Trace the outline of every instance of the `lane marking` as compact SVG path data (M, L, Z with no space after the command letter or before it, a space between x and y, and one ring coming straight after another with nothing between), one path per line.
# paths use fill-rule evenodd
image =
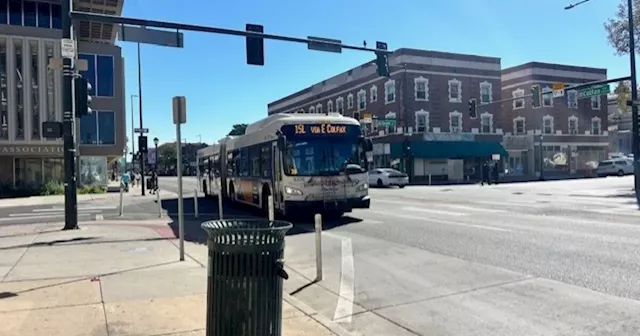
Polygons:
M64 212L59 214L51 214L32 216L34 215L28 216L12 217L4 218L0 218L0 221L16 221L27 220L42 219L55 218L64 217L65 216ZM77 216L87 216L92 214L90 213L83 213L79 212Z
M424 221L429 223L433 223L449 225L465 227L495 231L502 232L511 232L512 230L491 226L471 224L451 221L437 219L433 219L410 215L400 214L396 214L385 212L381 212L373 210L369 210L369 212L378 213L376 214L386 215L403 218L415 220Z
M465 205L449 204L443 204L443 206L452 208L457 209L471 211L477 212L496 213L502 213L507 212L509 211L499 209L495 209L485 208L466 206Z
M9 214L9 217L32 217L51 216L57 216L64 215L64 212L52 212L48 213L40 212L38 213L15 213ZM100 210L87 210L89 211L79 209L77 214L90 214L103 212Z
M447 211L443 210L427 209L408 206L406 207L402 207L402 211L403 210L418 212L423 212L442 215L451 216L465 216L469 215L467 213L455 212Z
M344 237L340 237L341 241L341 270L339 296L334 315L333 320L341 319L347 323L351 323L353 312L353 306L355 295L355 278L354 259L351 238Z
M96 206L92 207L78 207L78 211L85 210L108 210L115 209L118 207L114 206ZM64 207L53 207L46 209L42 208L38 209L33 209L32 212L44 212L65 211Z

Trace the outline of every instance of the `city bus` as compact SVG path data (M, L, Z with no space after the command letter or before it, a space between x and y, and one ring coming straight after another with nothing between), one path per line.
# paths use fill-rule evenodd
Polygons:
M206 196L222 196L225 201L256 207L268 214L268 197L273 196L274 211L286 216L304 213L319 213L339 216L354 209L371 207L368 192L368 168L372 161L372 142L362 135L360 123L355 119L335 113L323 114L311 114L293 113L289 114L274 114L248 126L244 135L224 138L218 143L198 151L199 187Z

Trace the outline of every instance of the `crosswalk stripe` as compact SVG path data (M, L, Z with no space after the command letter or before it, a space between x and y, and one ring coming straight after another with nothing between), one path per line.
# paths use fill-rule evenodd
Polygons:
M406 207L402 207L402 210L404 210L416 212L423 212L427 213L443 215L452 216L465 216L468 214L459 212L453 212L442 210L438 210L427 208L419 208L408 206Z
M5 218L0 218L0 221L12 221L27 220L42 219L46 219L64 217L65 213L58 213L56 214L40 214L28 216L17 216ZM77 216L87 216L92 214L90 213L83 213L79 212ZM15 214L9 214L11 215L9 216L13 215Z
M118 208L115 206L95 206L93 207L78 207L78 211L85 210L110 210ZM53 208L41 209L34 209L31 211L36 212L48 212L65 211L65 207L51 207Z
M53 212L47 213L41 212L39 213L17 213L9 214L9 217L30 217L49 216L57 216L64 215L64 212ZM78 214L88 214L99 213L102 211L98 210L88 210L90 211L82 210L78 210Z

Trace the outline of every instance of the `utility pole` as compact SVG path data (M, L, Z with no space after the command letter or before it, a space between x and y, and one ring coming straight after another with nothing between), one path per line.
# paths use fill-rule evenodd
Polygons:
M639 156L640 152L640 141L639 134L640 128L638 124L639 120L638 115L638 95L636 74L635 53L635 31L633 15L633 0L628 0L628 15L629 43L630 65L631 87L632 126L632 151L634 155L634 187L637 203L640 203L640 160Z
M137 43L137 52L138 74L138 88L139 110L140 126L141 132L139 137L145 136L143 132L142 134L143 122L142 94L141 66L140 43ZM145 162L145 153L139 148L140 152L141 188L142 196L146 195L145 194L145 166L144 168Z
M131 104L131 133L132 153L132 164L133 162L133 155L135 152L135 138L134 127L135 129L134 122L134 106L133 108L134 101L134 97L138 97L138 95L132 95L130 96Z
M73 59L65 57L63 59L62 97L63 101L63 130L64 152L65 184L65 224L63 230L67 230L78 229L77 216L77 196L76 173L75 161L76 159L76 152L74 134L74 113L72 105L73 101L72 97ZM62 0L61 6L62 18L62 39L72 39L72 21L70 16L71 8L71 0Z

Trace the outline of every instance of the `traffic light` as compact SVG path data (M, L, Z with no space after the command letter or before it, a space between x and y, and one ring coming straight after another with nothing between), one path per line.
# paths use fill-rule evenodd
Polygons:
M246 37L246 54L247 64L253 65L257 65L264 66L264 39L260 37ZM264 27L261 25L250 24L246 24L246 31L253 32L264 33Z
M138 139L138 144L139 152L142 153L147 153L148 151L147 136L140 135Z
M86 79L81 77L74 78L75 95L74 93L75 103L76 118L80 118L91 113L91 102L92 100L91 95L92 87L90 83Z
M532 106L535 108L537 108L541 106L541 99L542 101L540 85L534 85L531 87L532 101Z
M411 150L410 142L409 139L405 139L403 142L403 151L405 154L409 154Z
M477 106L476 102L477 102L475 98L471 98L469 101L469 115L471 119L476 119L477 117Z
M379 76L384 77L390 77L389 67L388 62L388 57L386 53L382 53L376 52L376 60L377 72ZM376 49L383 50L387 51L387 44L384 42L379 42L379 40L376 44Z

